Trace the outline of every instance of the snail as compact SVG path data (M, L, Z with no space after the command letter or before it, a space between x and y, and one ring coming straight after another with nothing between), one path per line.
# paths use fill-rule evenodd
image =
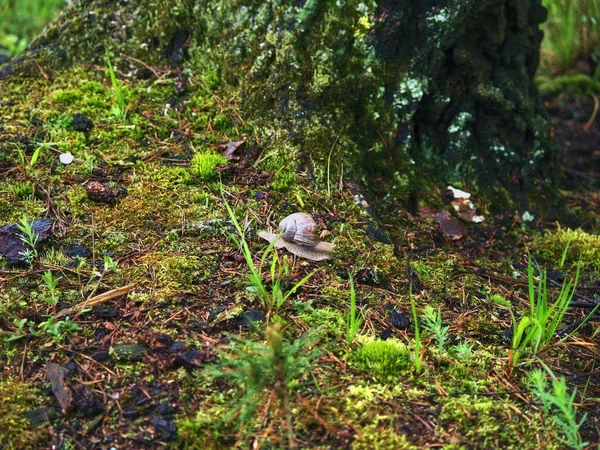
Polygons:
M294 213L284 218L279 224L281 232L280 239L278 234L264 231L259 232L258 235L271 243L275 241L275 248L285 248L292 253L297 256L314 261L320 261L324 259L330 258L334 248L334 245L320 240L316 223L309 214L301 213Z

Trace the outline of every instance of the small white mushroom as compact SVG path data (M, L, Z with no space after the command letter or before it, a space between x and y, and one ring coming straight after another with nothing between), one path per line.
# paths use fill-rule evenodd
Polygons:
M279 223L279 227L282 232L280 239L277 240L278 234L265 231L258 232L260 237L271 243L275 241L275 248L285 248L295 255L313 261L319 261L330 258L334 249L334 245L320 240L317 226L312 217L304 213L295 213L286 217Z

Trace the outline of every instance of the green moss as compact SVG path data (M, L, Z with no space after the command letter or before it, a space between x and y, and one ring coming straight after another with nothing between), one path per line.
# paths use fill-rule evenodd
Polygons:
M365 342L353 352L351 357L353 364L358 370L371 374L376 374L382 376L396 376L400 375L410 367L411 363L410 351L406 345L395 339L389 339L384 341L380 340L374 340Z
M74 103L78 102L81 98L81 91L74 89L57 89L50 94L50 100L58 105L63 106L69 106Z
M197 152L190 162L190 170L192 174L202 181L210 181L216 179L218 175L216 168L220 165L227 163L227 159L222 156L207 152Z
M298 179L296 174L294 171L287 169L282 169L275 173L274 181L272 187L275 190L284 192L296 185Z
M41 436L45 432L41 431L36 432L29 429L29 422L23 415L31 410L40 400L38 395L28 384L14 380L0 380L0 446L9 450L15 449L32 448L34 444Z
M568 91L574 94L579 94L600 93L600 83L587 75L579 73L554 77L550 77L538 76L536 79L537 86L542 94L554 96Z
M376 419L371 423L360 428L360 435L356 437L351 446L352 450L370 450L374 449L383 450L416 450L420 448L409 443L405 435L394 429L393 425L386 421L381 421Z
M337 340L339 337L344 335L346 326L345 319L342 313L329 307L320 308L312 308L307 312L303 313L300 317L309 328L313 330L321 329L325 339L330 338L329 340Z
M572 230L568 228L564 229L560 228L553 232L547 232L541 237L534 239L532 245L540 255L551 260L556 267L560 266L562 256L566 248L568 247L566 262L574 264L581 258L582 267L600 271L600 236L596 235L591 235L580 229Z
M461 444L476 449L499 448L513 448L518 438L518 448L529 449L535 449L540 447L540 443L536 439L536 432L541 431L542 422L539 418L535 421L530 417L526 418L506 406L502 400L485 397L481 397L470 395L460 395L456 397L447 399L441 409L439 417L440 423L440 433L451 427L454 431L455 440L459 440ZM541 430L536 430L536 422Z

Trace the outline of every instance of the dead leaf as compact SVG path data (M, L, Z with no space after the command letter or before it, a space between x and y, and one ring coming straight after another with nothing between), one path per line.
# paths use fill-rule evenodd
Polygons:
M46 366L46 372L51 385L52 390L62 410L63 414L65 414L72 408L73 398L72 392L67 378L68 372L62 365L50 362L48 362Z
M459 240L468 232L465 226L447 211L435 211L428 208L423 208L418 212L421 217L433 219L438 223L442 232L452 240Z
M223 156L229 160L239 160L240 156L239 154L242 148L246 141L240 140L242 141L227 142L229 143L219 145L220 148L224 148Z

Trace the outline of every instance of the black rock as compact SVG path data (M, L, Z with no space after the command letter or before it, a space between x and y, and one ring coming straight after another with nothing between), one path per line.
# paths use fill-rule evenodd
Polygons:
M140 414L140 412L136 409L130 409L123 411L123 413L122 414L124 418L132 419L137 418Z
M92 308L92 313L98 317L106 318L110 318L118 316L121 313L118 309L111 307L107 305L99 305Z
M167 352L172 353L177 353L181 352L185 349L186 345L186 343L184 342L174 342L171 346L167 351Z
M175 437L177 432L177 427L174 421L164 419L160 418L155 418L153 421L153 425L157 433L161 433L161 440L168 441Z
M77 131L86 132L90 130L94 127L93 121L83 115L79 113L73 114L72 125L74 130Z
M214 355L206 351L200 350L192 350L183 352L177 356L175 363L178 365L182 366L188 370L198 369L202 364L205 364L214 361Z
M96 398L91 389L87 386L82 384L83 385L72 386L73 400L75 407L80 413L86 417L92 416L104 410L103 404Z
M28 250L32 250L23 241L23 232L21 232L16 224L9 224L0 227L0 252L10 264L17 265L26 265L28 261L25 255ZM30 225L37 239L35 243L36 248L51 236L52 230L52 221L48 218L43 218L28 222Z
M91 355L91 358L95 360L96 361L104 361L110 358L109 352L107 351L98 351Z
M252 309L247 311L242 315L241 322L242 326L250 326L256 322L263 322L266 318L265 314L261 311Z
M65 246L63 250L63 254L69 258L73 259L75 258L88 259L92 257L92 253L89 250L85 245L78 243L73 244L69 244Z
M398 309L391 310L391 323L394 328L398 329L403 330L407 329L410 324L410 320L408 315L405 312Z
M381 332L380 339L384 341L389 339L393 337L393 335L392 331L388 329L385 329Z
M25 414L25 418L29 420L29 421L32 426L37 426L46 423L50 422L58 417L58 413L54 408L46 407L39 407L30 411Z
M157 407L154 412L155 415L160 416L164 416L169 415L173 413L173 410L171 406L168 402L161 402Z

